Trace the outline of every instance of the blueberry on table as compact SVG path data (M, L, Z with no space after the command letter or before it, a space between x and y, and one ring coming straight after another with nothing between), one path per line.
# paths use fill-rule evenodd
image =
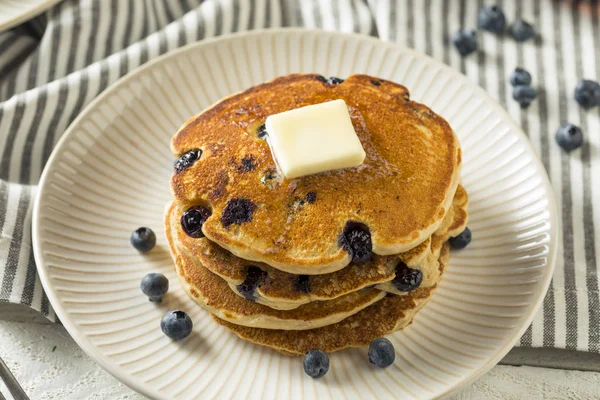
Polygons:
M395 350L393 345L388 339L384 338L376 338L370 343L368 352L369 362L379 367L384 368L389 366L393 364L395 360Z
M169 282L167 278L162 274L158 273L148 273L141 281L140 287L143 293L148 296L150 301L159 303L162 301L162 297L166 294L169 288Z
M193 326L192 321L186 313L182 311L177 310L168 312L162 317L160 325L161 329L166 336L174 340L180 340L186 338L191 333Z
M590 80L583 80L578 83L575 89L575 93L574 93L576 101L582 106L586 108L589 108L600 105L600 85L598 82Z
M530 73L524 69L519 67L517 67L510 75L509 80L512 86L516 86L521 85L529 86L531 83L532 79Z
M472 237L470 229L467 227L464 231L459 234L458 236L449 238L449 242L451 247L455 249L462 249L466 247L471 241Z
M155 246L156 242L156 236L154 232L150 228L146 227L141 227L132 232L130 237L130 241L134 248L143 253L147 252Z
M463 57L477 50L478 46L477 39L475 31L467 29L461 29L452 36L452 42L458 51Z
M564 123L566 124L561 125L557 131L555 137L557 142L563 149L567 151L571 151L581 146L583 142L583 132L579 127L569 123Z
M499 33L503 31L506 23L506 19L502 9L494 4L493 6L485 7L481 8L478 13L478 24L480 28L494 33Z
M324 376L328 372L329 366L329 358L327 354L320 350L314 349L308 351L304 358L303 362L303 366L305 373L313 378L318 378Z
M512 35L515 40L520 41L525 41L529 39L535 35L535 31L532 25L521 19L517 19L511 26L510 30Z
M536 89L526 85L516 85L513 90L513 99L519 103L522 108L527 108L533 100L535 100L537 96L537 92Z

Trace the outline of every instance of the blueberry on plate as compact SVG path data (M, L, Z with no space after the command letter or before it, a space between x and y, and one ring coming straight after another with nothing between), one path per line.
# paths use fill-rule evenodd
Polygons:
M452 36L452 42L458 51L463 57L477 50L478 46L477 39L475 31L468 29L461 29Z
M303 362L303 366L305 373L313 378L318 378L324 376L328 372L329 366L329 358L327 354L320 350L312 349L306 353Z
M186 338L191 333L193 326L192 321L186 313L182 311L177 310L175 311L170 311L165 314L161 320L160 325L161 329L166 336L174 340L180 340Z
M578 103L585 108L589 108L600 105L600 85L598 82L590 80L583 80L578 83L575 89L575 98Z
M513 88L513 99L519 103L522 108L527 108L533 100L535 100L537 96L537 92L536 89L526 85L518 85Z
M150 251L154 247L156 243L156 236L154 232L150 228L146 227L141 227L132 232L130 237L130 241L134 248L143 253Z
M532 78L529 72L522 68L518 67L510 74L509 80L512 86L516 86L523 85L528 86L531 84Z
M494 4L493 6L485 7L481 8L478 13L478 24L480 28L491 32L498 33L502 32L504 28L506 23L506 19L502 9Z
M511 26L510 30L512 35L515 40L520 41L525 41L529 39L535 35L535 31L532 25L525 21L521 19L517 19Z
M571 151L581 146L583 142L583 132L579 127L569 123L563 123L559 128L556 133L555 137L557 142L563 149L567 151Z
M162 297L166 294L169 288L169 282L167 278L162 274L158 273L149 273L141 280L140 287L143 293L148 296L151 302L156 302L160 303L162 301Z
M449 242L451 247L455 249L462 249L466 247L471 241L472 237L470 229L467 227L464 231L459 234L458 236L449 238Z
M395 350L393 345L388 339L384 338L376 338L370 343L368 352L369 362L379 367L384 368L389 366L393 364L395 360Z

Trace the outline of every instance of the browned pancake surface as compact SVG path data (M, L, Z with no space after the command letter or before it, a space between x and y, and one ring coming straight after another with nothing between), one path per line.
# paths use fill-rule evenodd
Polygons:
M174 174L171 181L172 193L181 212L193 205L203 205L212 208L212 216L203 224L203 232L209 238L242 258L264 262L281 270L297 274L321 274L341 269L350 262L350 256L340 245L339 238L348 220L367 224L371 233L374 252L382 255L395 254L409 250L428 238L437 228L447 211L458 181L460 161L460 149L454 134L448 124L424 105L408 100L408 90L395 83L362 75L354 75L338 86L325 83L316 75L297 74L279 78L228 98L189 121L172 139L172 151L177 157L193 149L203 150L200 159L184 171ZM267 142L258 135L259 127L269 115L335 99L344 99L349 106L353 125L366 152L366 159L362 166L287 180L277 176L275 165ZM231 218L227 205L240 199L244 201L244 218Z

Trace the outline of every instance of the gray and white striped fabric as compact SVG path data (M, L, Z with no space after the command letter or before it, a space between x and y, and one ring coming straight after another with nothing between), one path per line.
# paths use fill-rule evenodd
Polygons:
M558 204L563 231L555 276L542 308L520 342L520 346L564 348L600 352L600 296L598 282L600 223L600 110L583 111L573 100L573 89L580 78L597 79L600 74L600 4L596 2L545 0L499 0L494 3L503 7L509 21L521 17L533 23L539 33L535 40L519 44L508 37L483 33L479 35L480 51L462 59L449 43L448 36L460 27L476 28L476 11L490 1L476 0L134 0L66 0L35 19L0 35L0 301L25 304L39 310L51 319L56 319L37 277L31 249L31 210L38 180L53 147L68 125L89 102L115 80L144 63L176 47L212 36L265 27L300 26L369 34L427 53L463 72L502 104L527 133L550 176ZM511 87L506 83L507 75L517 66L524 66L531 72L539 93L538 99L526 111L511 100ZM582 126L587 139L582 149L569 154L561 152L554 142L553 133L563 120Z

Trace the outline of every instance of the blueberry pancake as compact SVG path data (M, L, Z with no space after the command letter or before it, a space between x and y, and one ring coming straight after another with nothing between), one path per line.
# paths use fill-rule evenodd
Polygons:
M214 315L222 319L241 326L256 327L271 329L283 329L304 330L328 325L338 322L383 298L386 293L374 288L365 288L328 301L315 301L287 311L277 310L242 297L235 294L228 286L227 282L200 265L178 249L174 242L174 225L168 214L165 222L167 239L176 265L176 271L185 290L198 304ZM259 272L256 276L257 281L262 278Z
M415 290L404 296L389 295L355 314L337 323L314 329L300 331L264 329L246 327L225 321L213 315L213 319L240 337L253 343L269 347L288 355L303 355L311 349L319 349L325 352L332 352L341 350L345 348L366 346L374 339L404 328L411 323L416 314L426 303L436 289L437 285ZM449 256L448 243L443 243L439 250L439 278L447 264Z
M369 260L373 254L386 256L409 251L428 239L439 227L449 209L459 181L461 158L459 143L447 122L425 106L410 100L407 89L395 83L363 75L353 75L345 80L328 80L313 74L295 74L276 79L225 99L185 123L172 139L170 148L178 159L171 181L171 189L179 214L195 210L195 220L202 219L201 232L191 231L195 236L203 235L240 258L254 262L262 262L282 271L299 275L325 274L340 270L351 263ZM352 124L367 156L361 166L311 175L296 179L284 179L279 175L268 144L264 124L268 116L292 109L342 98L347 104Z
M175 240L179 250L194 261L226 280L234 293L245 297L249 295L244 289L255 274L264 274L264 279L253 287L252 300L276 309L285 310L292 309L312 301L330 300L366 287L377 285L378 289L402 295L400 282L395 279L397 270L402 272L407 267L420 270L423 277L422 286L430 286L434 280L432 270L437 268L437 258L428 257L431 242L431 238L409 251L396 256L374 256L366 262L349 264L346 268L332 273L320 275L295 275L280 271L266 264L246 261L236 256L204 237L194 238L187 235L178 223L180 218L174 206L170 210L173 227L176 231ZM455 236L463 230L467 221L466 209L467 205L467 195L463 188L459 185L454 197L452 206L435 234L445 240L448 235Z

